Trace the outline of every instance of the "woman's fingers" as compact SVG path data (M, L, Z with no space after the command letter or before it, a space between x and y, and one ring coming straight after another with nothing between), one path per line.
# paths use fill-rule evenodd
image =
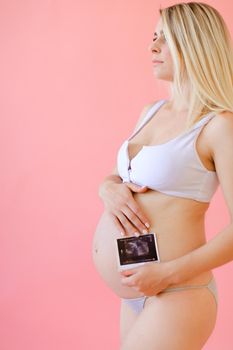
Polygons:
M149 228L149 224L148 220L146 216L143 212L141 208L136 201L133 196L131 192L129 195L129 199L127 201L127 205L132 212L133 214L132 218L133 220L133 224L141 231L139 232L143 232L143 230L147 230ZM133 190L135 192L145 192L149 189L146 186L142 187L132 183L125 183L129 189Z
M116 215L121 224L124 228L126 235L144 234L148 233L148 228L138 217L127 205L126 205L121 208L121 211L116 212Z
M132 223L124 214L123 212L119 212L117 215L117 217L121 224L124 228L124 231L125 235L135 235L136 231L137 232L139 236L139 231L137 229Z
M130 201L128 204L129 209L133 212L136 218L139 219L140 223L139 227L142 233L144 229L147 229L148 231L149 226L150 226L148 221L149 221L146 216L143 212L141 208L140 208L137 203L133 198L133 201Z
M146 192L148 189L148 187L144 186L140 186L136 184L128 182L124 182L125 186L126 184L127 186L131 191L136 192Z
M148 233L149 224L147 218L134 198L132 192L144 192L149 189L146 187L142 187L132 183L128 183L120 184L112 183L107 186L107 190L104 192L103 199L104 204L106 210L113 215L116 227L121 232L125 235L133 235L137 232L138 236L140 234Z
M141 221L140 217L143 217L143 215L137 212L135 214L135 211L131 210L131 208L127 206L122 207L122 211L126 218L127 218L131 225L130 230L129 232L133 234L135 233L135 229L141 233L141 234L145 234L148 233L148 227L146 227L144 223Z
M110 214L112 217L112 219L114 223L114 225L119 233L121 233L122 236L125 236L126 234L125 228L122 226L117 216L116 216L112 214Z
M115 215L110 213L110 214L112 217L112 219L117 230L123 236L130 236L135 235L135 232L139 233L136 227L133 226L133 225L122 212L120 212Z

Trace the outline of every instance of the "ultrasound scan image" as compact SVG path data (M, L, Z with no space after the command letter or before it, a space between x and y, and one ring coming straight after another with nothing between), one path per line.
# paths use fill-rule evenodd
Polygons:
M131 255L139 256L144 255L149 253L149 250L148 243L141 240L134 242L126 242L125 247L126 245L126 250L125 248L126 254Z
M117 239L118 252L120 261L120 265L125 265L129 264L146 262L153 261L158 261L158 256L156 247L154 234L148 234L137 237L129 237Z

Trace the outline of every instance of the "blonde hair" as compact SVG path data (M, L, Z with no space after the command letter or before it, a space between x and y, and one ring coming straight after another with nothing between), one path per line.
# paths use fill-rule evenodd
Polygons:
M159 9L163 25L163 31L173 60L174 68L174 78L172 92L175 99L187 98L187 86L189 87L188 92L189 107L186 128L188 129L204 115L212 111L219 113L225 111L229 111L233 112L233 47L230 33L223 18L218 11L209 5L201 2L190 2L186 3L180 3L164 8Z

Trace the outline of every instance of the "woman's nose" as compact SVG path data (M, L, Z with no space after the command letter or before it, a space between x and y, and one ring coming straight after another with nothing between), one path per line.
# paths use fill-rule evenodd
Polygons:
M159 50L158 46L155 46L157 45L153 42L151 43L150 43L148 47L148 51L154 52L152 51L159 52L160 52L160 48Z

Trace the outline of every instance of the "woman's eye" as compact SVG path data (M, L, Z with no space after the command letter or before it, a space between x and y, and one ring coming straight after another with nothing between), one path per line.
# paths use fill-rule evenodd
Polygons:
M163 41L166 41L165 35L163 34L162 33L161 37ZM153 43L156 39L157 41L157 37L154 37L153 39Z

